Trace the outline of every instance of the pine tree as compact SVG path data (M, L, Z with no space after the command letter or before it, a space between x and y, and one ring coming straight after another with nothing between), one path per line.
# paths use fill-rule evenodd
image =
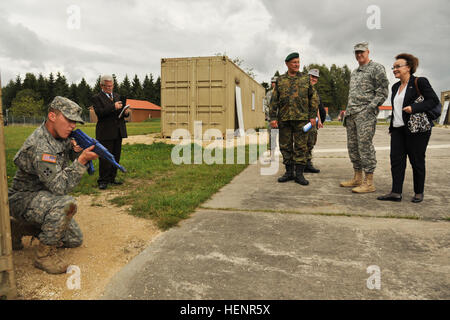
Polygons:
M68 97L69 93L69 86L65 77L65 76L58 72L57 75L55 82L55 96L59 96Z
M152 74L150 74L150 78L146 75L142 85L143 89L143 99L148 101L152 102L153 100L154 89L153 78Z
M30 89L34 91L35 92L40 93L38 92L37 91L37 80L35 75L31 73L26 73L22 86L22 89Z
M83 113L88 113L88 109L92 104L91 100L93 92L92 92L90 87L84 78L82 78L77 88L78 98L78 103L83 109Z
M160 92L161 88L161 79L158 75L158 77L155 83L154 88L154 92L155 94L153 103L159 106L161 105L161 96Z
M46 93L44 97L44 104L49 105L55 96L55 80L52 72L50 74L47 81L47 89Z
M77 85L74 83L72 83L69 88L69 93L67 97L71 100L78 103L79 105L78 90Z
M114 89L112 90L119 90L119 86L120 87L115 74L112 74L113 80Z
M40 72L39 74L36 86L36 91L41 97L45 99L46 94L47 90L47 84L46 80Z
M22 91L22 81L20 75L17 75L16 77L15 86L16 90L20 91L21 89Z
M96 81L96 83L92 91L92 92L96 94L97 93L101 91L102 90L100 82L101 78L101 76L99 76Z
M131 84L127 75L125 75L125 77L123 81L120 86L119 93L120 94L122 98L130 98L132 95Z
M131 91L132 96L130 97L133 99L137 99L139 100L143 98L143 90L141 84L137 75L135 74L132 84Z
M16 83L12 80L10 80L6 86L2 88L2 99L3 109L5 110L10 108L12 103L12 101L15 97L18 91L16 89Z

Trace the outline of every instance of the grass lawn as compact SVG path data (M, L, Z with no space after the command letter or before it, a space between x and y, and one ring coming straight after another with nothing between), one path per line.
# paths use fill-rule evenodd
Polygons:
M207 164L176 165L172 163L171 156L173 145L160 143L149 145L138 144L132 145L123 145L121 163L128 171L124 174L119 171L118 179L126 182L121 186L115 186L111 188L125 191L123 195L110 200L115 206L129 205L131 214L142 217L154 219L160 228L166 229L175 225L182 219L186 218L202 203L208 199L223 186L231 181L233 177L242 171L248 164L239 164L234 165L220 164L207 165ZM12 159L25 140L34 130L36 126L7 126L5 131L8 185L10 184L16 170ZM100 193L97 187L98 169L98 161L94 161L95 173L90 176L86 174L72 194L74 195L86 194L95 195ZM150 121L141 123L127 123L127 130L129 135L139 135L160 132L160 123L158 118ZM76 126L92 137L95 137L95 124ZM248 163L248 146L246 152L246 158Z

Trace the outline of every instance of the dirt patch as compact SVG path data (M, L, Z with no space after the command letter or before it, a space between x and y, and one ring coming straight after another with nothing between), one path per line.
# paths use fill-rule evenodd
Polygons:
M76 268L72 268L71 273L58 275L50 275L34 267L33 260L34 247L38 244L38 240L34 240L30 246L30 237L24 237L23 241L25 248L20 251L14 251L13 255L18 294L18 299L48 299L55 300L66 299L73 300L84 299L88 300L98 299L112 276L149 245L151 241L161 232L151 220L135 217L128 214L126 206L116 207L110 204L107 200L121 194L120 190L106 190L95 196L77 196L78 211L74 218L80 226L84 236L84 241L81 247L70 249L58 249L58 254ZM80 281L78 290L76 280L78 273Z
M233 137L226 139L219 139L213 144L213 140L202 140L202 147L215 147L216 143L220 144L221 143L224 148L230 145L234 146L252 144L257 144L259 139L268 139L266 134L263 138L258 132L253 134L246 135L243 137ZM152 133L154 134L142 135L134 135L127 138L123 139L123 144L145 144L149 145L155 143L160 142L168 144L178 144L182 142L182 139L172 141L171 138L162 138L160 133ZM193 138L190 142L194 142ZM233 142L230 141L233 140Z
M152 133L154 134L142 135L136 135L130 136L127 138L123 139L123 144L144 144L149 145L154 143L161 142L168 144L176 144L180 143L177 141L173 141L170 139L165 138L161 138L161 134L159 133Z

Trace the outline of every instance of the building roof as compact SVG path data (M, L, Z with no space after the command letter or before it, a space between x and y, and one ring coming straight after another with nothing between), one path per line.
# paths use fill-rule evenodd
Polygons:
M127 99L126 104L129 105L130 105L130 109L136 109L155 110L161 110L161 107L154 104L148 101L143 100Z

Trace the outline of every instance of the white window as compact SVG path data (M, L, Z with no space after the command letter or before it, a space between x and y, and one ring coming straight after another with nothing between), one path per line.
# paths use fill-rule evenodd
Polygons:
M255 111L255 92L252 92L252 111Z

